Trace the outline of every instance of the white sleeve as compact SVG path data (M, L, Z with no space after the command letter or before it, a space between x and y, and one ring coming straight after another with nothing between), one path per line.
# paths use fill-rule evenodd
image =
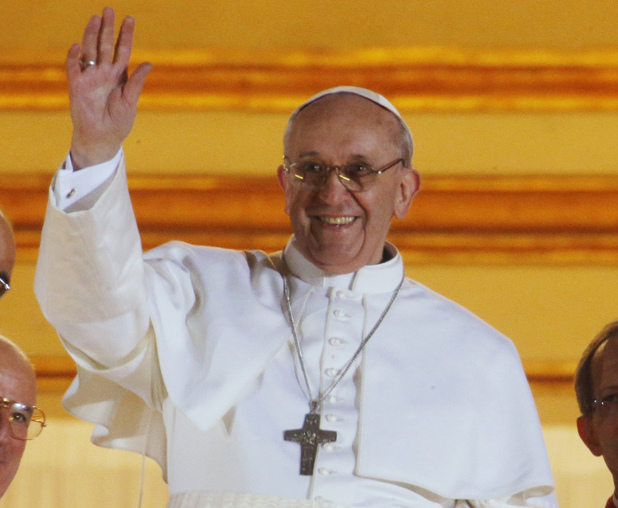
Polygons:
M105 366L115 365L130 354L149 330L149 316L147 291L145 286L141 242L130 199L122 157L120 165L103 192L92 208L75 213L66 213L55 206L53 192L51 192L41 238L35 285L35 292L44 315L65 340L79 344L79 349Z
M52 186L55 205L61 211L71 211L84 210L90 208L98 196L103 193L116 171L123 157L122 147L113 158L106 162L75 171L73 167L70 153L66 158L56 175ZM89 196L94 199L84 200Z

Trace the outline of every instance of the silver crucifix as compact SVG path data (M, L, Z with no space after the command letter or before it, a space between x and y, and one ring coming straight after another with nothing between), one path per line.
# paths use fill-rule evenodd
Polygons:
M303 427L299 429L289 430L284 431L284 440L296 442L300 444L301 448L300 475L313 475L318 446L330 442L335 442L338 434L334 431L328 431L320 429L320 415L315 413L308 413L305 417Z

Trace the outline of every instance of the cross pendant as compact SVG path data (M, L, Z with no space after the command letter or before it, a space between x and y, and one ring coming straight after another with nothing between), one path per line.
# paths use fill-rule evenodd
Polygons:
M300 475L313 475L315 461L317 454L318 445L336 441L338 434L334 431L320 430L320 415L315 413L308 413L305 417L304 423L301 429L288 430L284 431L284 440L296 442L301 445Z

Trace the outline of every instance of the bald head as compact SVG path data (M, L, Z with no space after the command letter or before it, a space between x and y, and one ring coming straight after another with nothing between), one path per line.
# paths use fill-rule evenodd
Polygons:
M35 374L31 364L24 353L13 343L4 337L0 336L0 397L31 406L35 406L37 389ZM9 420L8 411L4 408L0 408L0 498L3 496L17 472L27 441L15 439L9 430Z
M16 255L16 247L12 229L6 217L0 211L0 276L5 282L9 282L15 261Z
M373 127L377 129L385 127L391 140L398 148L404 161L404 167L411 167L413 151L413 142L410 130L398 111L386 98L368 89L348 86L341 86L320 92L299 106L292 114L289 119L284 136L284 153L286 153L296 119L301 113L308 109L317 109L312 107L317 103L321 106L330 103L345 104L347 98L351 99L351 104L360 102L370 103L378 106L380 110L388 113L389 120L381 125L377 123Z

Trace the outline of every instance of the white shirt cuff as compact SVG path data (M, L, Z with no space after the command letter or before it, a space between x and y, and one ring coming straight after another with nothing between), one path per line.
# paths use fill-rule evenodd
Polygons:
M108 161L76 171L73 168L70 153L66 158L63 164L56 174L53 185L53 191L57 207L64 211L72 205L92 192L113 177L123 156L122 147L113 158Z

